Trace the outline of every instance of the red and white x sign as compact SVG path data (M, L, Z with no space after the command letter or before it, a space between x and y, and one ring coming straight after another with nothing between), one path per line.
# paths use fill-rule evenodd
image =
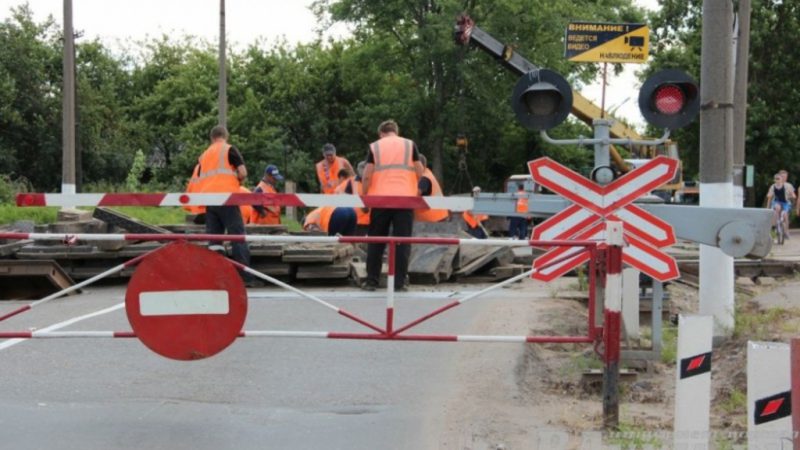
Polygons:
M623 261L662 282L679 277L676 261L658 249L675 243L674 231L669 224L631 203L638 198L673 179L678 168L678 160L660 156L604 186L599 185L548 158L542 158L529 162L530 172L537 183L575 203L533 228L532 240L591 239L604 239L603 221L612 220L624 222L624 229L628 245L623 251ZM551 281L590 259L588 251L578 248L564 248L549 251L534 261L534 268L544 268L534 273L533 278ZM556 260L560 261L550 267L546 266Z

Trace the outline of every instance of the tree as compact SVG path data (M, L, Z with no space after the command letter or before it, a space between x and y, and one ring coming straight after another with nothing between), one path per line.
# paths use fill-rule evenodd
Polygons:
M480 182L491 180L496 187L510 173L522 171L523 158L543 151L537 136L515 127L508 100L515 79L487 57L455 46L452 35L456 15L465 10L484 28L506 39L511 46L522 50L537 64L557 70L578 80L586 81L596 73L596 65L571 65L564 60L562 38L566 24L573 19L584 18L593 20L626 21L641 19L641 13L626 0L605 1L537 2L529 0L505 0L483 3L474 1L436 0L412 1L388 0L320 0L315 3L315 11L321 19L329 15L331 20L350 23L354 28L355 38L365 52L371 50L371 64L390 74L397 81L396 88L401 90L402 98L395 104L385 104L407 135L415 139L432 162L434 171L444 183L455 176L457 154L454 143L457 134L466 133L471 140L470 166L477 174L472 178ZM380 122L386 116L372 118Z
M12 9L11 17L0 24L0 172L14 177L25 176L36 186L48 190L53 189L60 185L61 173L61 71L60 36L51 17L42 24L34 23L31 9L26 4Z
M797 148L800 130L796 123L794 109L800 99L800 92L794 84L794 57L798 52L793 43L800 39L800 7L797 3L777 0L752 0L746 145L746 163L756 165L757 198L763 198L774 173L784 168L795 174L800 173L800 152ZM654 57L650 69L655 70L664 67L679 67L699 78L700 69L701 25L702 0L660 0L661 10L653 16ZM690 176L698 174L698 158L699 124L674 134L683 150L684 171Z

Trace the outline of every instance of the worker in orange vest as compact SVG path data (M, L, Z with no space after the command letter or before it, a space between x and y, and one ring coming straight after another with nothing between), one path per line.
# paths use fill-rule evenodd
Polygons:
M331 236L341 235L342 236L350 236L355 233L356 225L356 217L353 208L345 207L335 207L327 206L314 209L306 215L304 220L303 229L307 231L322 231Z
M338 175L339 183L334 192L336 194L343 194L360 195L361 189L361 184L360 177L353 177L351 172L346 169L341 169ZM356 215L357 225L365 227L369 225L369 208L355 207L357 208L353 208ZM363 166L359 162L359 167L363 172ZM361 235L365 234L365 229L363 233L356 233Z
M316 163L316 169L317 175L320 185L320 189L323 194L332 194L339 183L338 178L339 170L347 168L352 174L353 170L347 158L336 156L336 149L333 144L327 143L322 147L323 159Z
M416 145L413 141L400 137L397 123L392 120L388 120L380 124L378 129L379 139L371 144L368 155L362 183L362 190L365 195L386 196L417 196L418 181L424 170L419 160L419 153ZM413 231L414 209L371 208L368 236L388 236L391 228L393 236L411 236ZM367 254L367 279L362 288L371 291L377 288L381 271L383 254L386 244L369 243ZM395 268L394 290L404 291L410 253L410 244L397 245Z
M509 236L514 239L528 240L527 220L527 216L509 216ZM517 191L513 194L516 198L515 212L518 214L528 214L528 195L524 188L524 184L520 183L517 186Z
M364 207L362 208L355 208L357 217L357 235L366 235L370 221L370 212L369 208ZM362 184L363 176L366 165L366 160L358 162L357 167L357 171L353 186L354 190L353 195L361 195L363 191Z
M242 215L243 223L246 225L251 223L251 217L254 213L253 209L254 209L252 205L243 204L238 206ZM243 186L240 186L239 191L241 193L252 193L249 189Z
M466 232L479 239L487 239L488 234L482 224L482 222L488 220L488 215L482 214L474 214L469 210L462 212L462 217L466 225ZM472 197L475 197L479 195L481 191L480 187L475 186L472 191Z
M229 135L227 129L223 126L219 125L212 128L210 135L211 143L198 159L197 172L197 193L238 193L242 181L247 178L247 171L241 153L227 142ZM206 206L205 230L206 234L219 234L244 235L245 229L240 209L236 205ZM246 242L232 242L232 255L234 260L246 266L250 265L250 252ZM250 275L242 271L242 276L248 287L261 285ZM219 241L211 241L210 249L218 248L223 244Z
M251 223L263 225L276 225L281 223L281 207L278 205L267 204L265 203L260 211L254 209L251 215ZM268 165L265 169L263 177L254 191L256 193L278 194L276 187L278 181L282 181L284 178L280 173L278 168L274 165Z
M334 190L333 194L353 194L354 190L354 185L355 179L352 172L345 168L341 168L337 174L338 183Z
M419 154L420 161L424 168L423 174L418 183L418 195L423 196L443 196L441 188L437 180L432 172L427 166L427 159L423 154ZM446 209L419 209L415 211L415 221L422 222L441 222L449 219L449 211Z
M195 223L204 223L205 206L199 205L188 205L181 207L186 211L191 214L199 216L195 218ZM198 179L199 164L196 164L193 171L192 175L187 185L185 192L190 193L199 192L199 177ZM198 217L202 215L202 221L198 221Z

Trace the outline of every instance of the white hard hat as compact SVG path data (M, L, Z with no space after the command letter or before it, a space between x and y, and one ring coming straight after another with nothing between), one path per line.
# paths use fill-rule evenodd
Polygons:
M481 188L479 186L475 186L474 188L473 186L472 192L477 193L477 192L481 192Z

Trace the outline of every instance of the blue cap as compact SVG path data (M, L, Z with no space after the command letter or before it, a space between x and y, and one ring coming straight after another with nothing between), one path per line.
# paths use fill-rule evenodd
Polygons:
M268 165L265 170L265 175L269 175L273 176L276 180L280 181L284 179L284 178L280 173L278 168L274 165Z

